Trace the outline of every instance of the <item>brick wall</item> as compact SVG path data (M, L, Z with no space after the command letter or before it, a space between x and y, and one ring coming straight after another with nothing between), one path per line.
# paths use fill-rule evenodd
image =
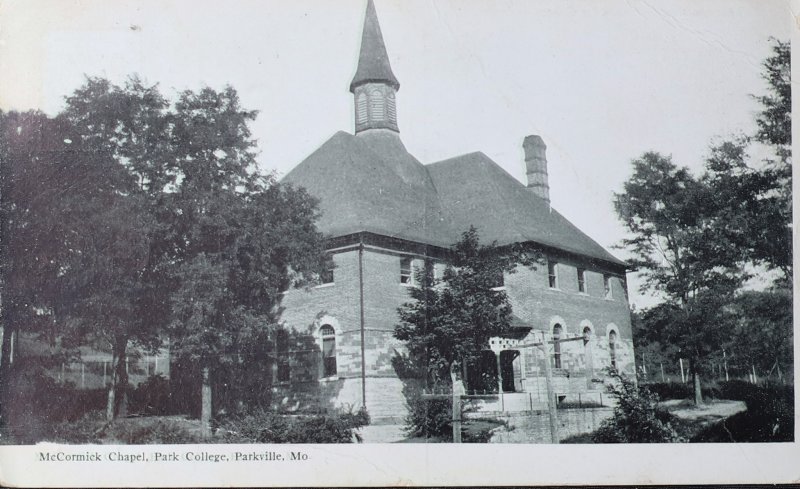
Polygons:
M567 393L592 391L598 387L591 378L602 378L603 368L610 365L608 333L612 328L617 332L616 361L619 370L633 373L633 353L629 310L624 289L624 278L591 265L558 258L558 289L549 288L546 265L537 264L536 271L523 267L505 277L505 286L516 316L536 330L550 333L555 322L562 325L564 338L581 336L585 326L589 326L593 332L587 345L580 341L561 344L562 369L554 371L558 390ZM286 326L313 336L321 349L319 327L329 323L336 331L337 378L347 380L346 387L336 390L334 404L360 406L362 397L361 322L359 279L359 250L350 249L334 253L334 283L303 290L291 290L284 293L282 318ZM401 382L383 383L376 379L396 379L391 358L404 351L404 345L392 336L398 322L397 309L410 300L409 285L400 281L400 260L405 254L367 247L362 256L364 307L364 357L368 410L373 402L382 415L403 417L405 408L396 395L401 389ZM517 360L516 371L521 378L516 385L529 390L544 374L544 356L535 349L526 350ZM577 269L585 266L586 293L578 293ZM611 298L606 298L603 279L604 273L610 276ZM322 378L322 364L310 362L305 371L314 368ZM291 368L298 377L305 367L296 364ZM414 257L413 266L423 266L422 257ZM534 341L535 332L525 341ZM383 396L392 399L383 403ZM395 404L397 412L391 413Z

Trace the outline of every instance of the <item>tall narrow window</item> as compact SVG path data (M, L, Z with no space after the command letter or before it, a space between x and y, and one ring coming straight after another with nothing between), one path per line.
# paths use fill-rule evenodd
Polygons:
M609 347L610 363L612 368L616 369L616 345L617 335L616 331L611 330L608 335Z
M552 336L554 344L553 343L554 359L554 368L558 369L562 368L561 355L561 350L560 341L563 330L561 324L556 324L553 328L553 334Z
M370 95L370 116L371 120L384 120L385 105L384 96L379 90L373 90Z
M290 369L288 346L288 335L287 331L281 329L276 332L276 345L277 367L277 382L289 382L291 374Z
M410 285L413 283L412 262L411 258L401 258L400 263L400 284L406 284Z
M585 269L581 268L577 268L578 291L581 293L585 293L587 292L585 276Z
M368 112L367 101L367 97L366 93L362 92L357 97L356 111L357 113L357 124L363 124L367 122Z
M610 277L609 276L604 274L603 276L604 290L605 298L608 299L613 299L612 292L610 281Z
M322 341L323 376L324 377L336 376L337 372L335 336L335 332L332 326L325 324L320 329L320 333Z
M549 288L558 288L557 262L552 261L548 261L548 272Z

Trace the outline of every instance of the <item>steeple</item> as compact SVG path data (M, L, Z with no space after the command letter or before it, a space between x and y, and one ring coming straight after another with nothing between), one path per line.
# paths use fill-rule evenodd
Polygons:
M388 129L398 132L396 112L396 93L399 88L399 83L392 71L377 16L373 0L368 0L364 24L359 58L356 73L350 85L350 91L354 94L355 116L355 133L370 129Z

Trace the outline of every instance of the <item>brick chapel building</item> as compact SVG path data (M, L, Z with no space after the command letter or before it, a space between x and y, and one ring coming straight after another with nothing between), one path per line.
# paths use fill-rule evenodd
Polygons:
M447 264L448 249L473 225L484 243L527 243L542 251L548 262L534 270L524 267L503 279L517 325L515 339L524 343L551 337L584 339L560 344L549 356L559 399L602 390L603 368L613 365L630 374L634 361L626 283L626 266L550 206L545 143L537 136L526 136L523 141L528 185L519 182L481 151L424 165L406 150L399 133L397 92L401 86L391 69L373 1L368 0L357 70L349 88L354 97L355 133L339 131L286 175L282 182L305 188L319 200L322 213L317 227L326 235L335 268L322 276L322 284L310 289L286 291L282 302L284 326L306 335L315 347L304 354L285 352L277 368L278 385L286 395L284 402L300 403L290 393L313 392L319 401L330 406L366 406L373 420L402 417L406 411L401 382L391 360L405 348L394 336L398 307L409 300L408 287L414 287L414 269L427 265L440 273ZM544 374L543 355L526 348L500 353L503 392L541 391Z

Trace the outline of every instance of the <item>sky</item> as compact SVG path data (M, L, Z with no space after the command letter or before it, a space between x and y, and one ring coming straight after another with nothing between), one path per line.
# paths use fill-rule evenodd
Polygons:
M735 133L752 133L758 105L749 94L765 93L760 64L770 53L769 36L788 40L794 23L788 2L773 0L679 0L659 1L611 0L374 0L393 70L401 84L397 99L399 127L407 149L425 164L474 151L483 151L519 181L526 182L521 140L528 134L539 134L546 143L552 205L597 242L610 249L626 235L613 210L613 195L631 174L631 161L650 149L671 155L676 163L699 171L711 142ZM347 88L355 71L366 0L236 0L225 2L202 0L4 0L0 5L0 108L21 110L39 109L53 115L63 107L63 98L82 83L85 75L106 77L120 84L133 72L174 98L180 90L231 85L239 92L243 107L261 111L251 130L259 141L261 169L284 175L338 130L353 131L352 97ZM636 274L629 274L631 301L639 307L651 306L657 299L639 293ZM610 250L624 260L625 250Z

